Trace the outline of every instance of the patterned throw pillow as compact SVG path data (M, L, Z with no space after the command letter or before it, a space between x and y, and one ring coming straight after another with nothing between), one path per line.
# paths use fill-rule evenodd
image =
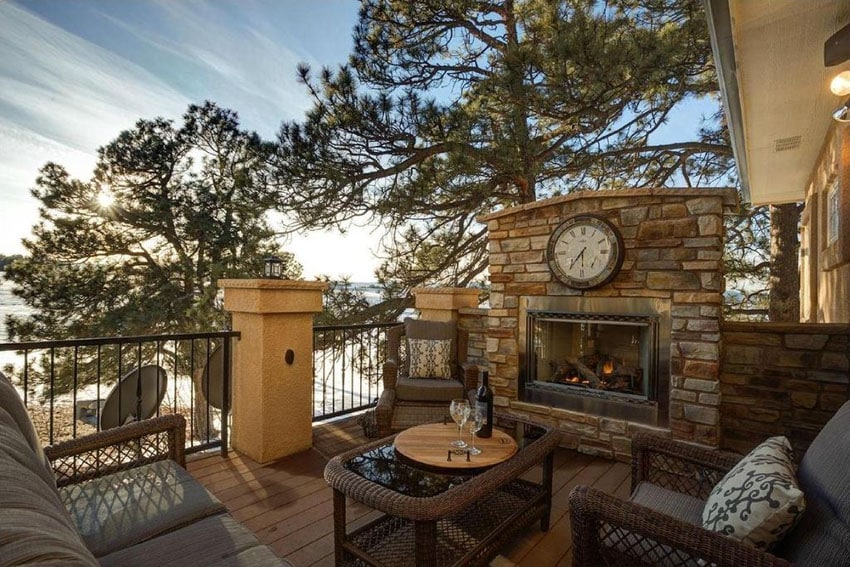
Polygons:
M795 524L805 509L804 495L798 486L790 444L785 437L772 437L765 441L746 456L716 485L709 496L703 511L703 528L715 531L759 549L765 549L781 539Z
M448 379L452 378L450 363L451 345L451 340L419 339L408 339L408 354L410 362L410 378L433 378Z

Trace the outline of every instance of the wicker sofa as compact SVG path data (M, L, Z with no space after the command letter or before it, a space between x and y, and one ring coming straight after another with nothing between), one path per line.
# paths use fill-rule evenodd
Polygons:
M184 470L185 421L181 416L169 415L137 422L42 449L25 406L9 380L0 373L0 566L28 564L129 566L136 565L174 566L181 565L273 566L288 565L228 515L222 503Z
M775 566L801 565L823 567L850 566L850 475L847 470L850 457L850 402L846 402L836 413L810 445L798 467L797 478L806 500L805 511L793 529L768 552L749 547L719 533L701 528L704 501L714 486L740 460L740 455L718 452L649 435L639 436L633 440L632 493L630 500L623 500L588 487L576 487L569 496L573 534L573 566L577 566L658 564L662 565Z

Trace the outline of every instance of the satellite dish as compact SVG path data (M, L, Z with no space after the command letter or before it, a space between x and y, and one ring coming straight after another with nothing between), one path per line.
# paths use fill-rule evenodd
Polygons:
M201 377L201 388L204 397L212 407L221 410L223 407L223 387L224 365L223 352L221 346L217 346L212 352L208 360ZM230 406L231 392L230 384L228 384L227 399Z
M840 64L850 59L850 24L847 24L826 40L824 44L824 65L828 67Z
M105 430L120 426L129 421L146 419L152 417L156 412L166 393L167 375L164 369L156 365L147 365L140 368L133 369L123 376L108 395L100 412L100 429ZM137 395L141 392L141 410L140 415L136 415L138 407Z

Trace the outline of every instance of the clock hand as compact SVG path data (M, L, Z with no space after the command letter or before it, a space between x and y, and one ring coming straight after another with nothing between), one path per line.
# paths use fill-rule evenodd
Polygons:
M575 263L580 258L582 258L582 265L584 264L583 259L583 255L586 249L586 247L582 249L582 250L572 261L569 268L571 269Z

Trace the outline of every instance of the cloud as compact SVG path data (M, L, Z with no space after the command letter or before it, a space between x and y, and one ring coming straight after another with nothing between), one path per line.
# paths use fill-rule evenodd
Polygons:
M96 151L141 118L164 117L178 119L189 104L208 99L238 112L243 126L273 138L281 121L301 118L311 103L295 76L298 61L319 65L311 49L342 62L351 45L339 30L350 29L357 7L349 2L324 2L320 5L259 0L228 3L190 0L137 3L127 2L34 3L18 5L0 0L0 227L0 253L21 252L20 240L37 220L37 202L30 194L39 168L50 160L63 165L73 176L88 180L96 160ZM371 251L379 248L378 237L368 229L354 229L343 238L326 234L300 236L287 245L304 263L307 277L320 273L351 274L357 279L371 279L376 261Z
M31 14L27 11L9 3L0 2L0 106L0 200L0 223L5 228L0 234L0 252L20 250L19 241L36 219L36 202L29 194L39 168L50 160L63 164L73 175L84 178L90 177L96 158L96 149L115 137L120 131L132 126L139 117L163 115L180 116L188 100L144 70Z
M102 16L124 32L146 45L148 51L166 54L170 69L158 68L155 73L181 85L181 91L194 100L212 99L222 106L238 111L245 127L256 130L265 137L273 137L281 120L300 118L311 105L305 88L297 82L296 64L305 60L315 63L306 51L295 50L285 45L288 39L271 23L282 6L276 3L262 6L253 2L240 2L238 14L228 13L235 8L231 4L200 1L163 1L150 3L146 21L108 13ZM150 60L144 63L150 69L159 62ZM178 67L182 76L175 75Z
M187 103L186 97L168 86L146 70L99 47L67 32L9 3L0 3L0 52L5 54L0 60L0 103L17 111L13 113L3 112L8 119L17 119L71 147L91 151L109 140L122 129L132 125L138 117L164 114L177 115L183 111Z

